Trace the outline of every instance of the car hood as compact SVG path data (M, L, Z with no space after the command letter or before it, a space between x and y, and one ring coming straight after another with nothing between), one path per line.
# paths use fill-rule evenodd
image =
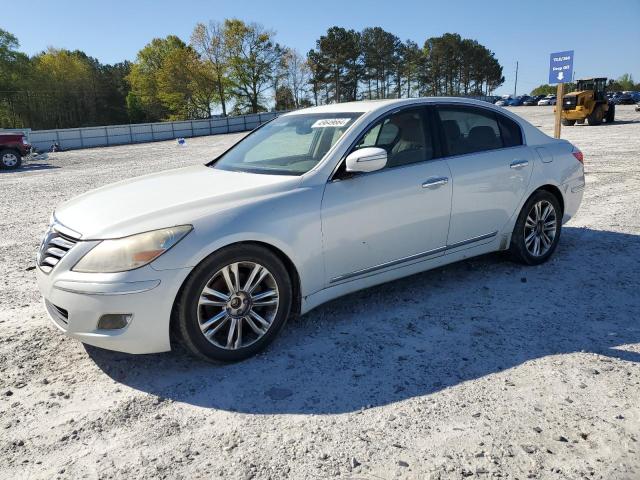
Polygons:
M199 218L270 195L294 188L300 183L301 177L226 171L201 165L160 172L119 182L87 192L60 205L54 213L56 221L81 235L82 240L116 238L151 230L183 224L190 224Z

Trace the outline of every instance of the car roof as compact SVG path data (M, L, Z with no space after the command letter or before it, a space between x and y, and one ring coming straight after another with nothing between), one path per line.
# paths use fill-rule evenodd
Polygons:
M420 104L445 103L456 103L486 107L492 105L492 103L463 97L423 97L419 98L392 99L380 100L372 100L358 101L324 105L306 108L287 113L286 116L309 114L338 113L369 113L379 111L386 111L398 107Z
M373 111L398 101L399 100L369 100L365 101L356 101L316 106L298 110L286 114L289 115L322 113L363 113Z

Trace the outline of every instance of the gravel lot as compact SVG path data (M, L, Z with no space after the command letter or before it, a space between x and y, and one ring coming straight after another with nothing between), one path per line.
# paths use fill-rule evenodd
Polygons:
M436 478L639 479L640 473L640 114L622 105L614 125L563 127L563 136L584 150L588 185L580 212L564 229L554 260L529 269L509 262L501 255L490 255L377 287L325 304L288 326L265 354L236 365L212 365L199 362L181 350L159 355L133 356L86 347L59 334L46 317L35 283L34 255L53 206L84 191L128 177L204 161L242 135L189 139L183 148L171 142L56 153L17 172L0 172L0 272L0 478L327 478ZM550 134L554 128L550 107L521 107L514 110Z

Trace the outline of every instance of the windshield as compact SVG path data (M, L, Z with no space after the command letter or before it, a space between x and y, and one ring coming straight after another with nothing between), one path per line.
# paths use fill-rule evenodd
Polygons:
M256 173L291 175L302 175L317 165L324 156L361 113L325 113L323 114L299 114L279 117L252 133L221 156L213 166L220 169Z

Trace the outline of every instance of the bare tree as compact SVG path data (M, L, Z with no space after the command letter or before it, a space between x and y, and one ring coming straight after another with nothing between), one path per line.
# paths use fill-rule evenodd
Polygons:
M225 41L223 26L218 22L210 21L208 25L199 22L195 27L191 36L191 45L209 65L213 73L216 89L222 109L223 115L227 115L226 101L227 91L229 85L228 76L228 48Z
M308 102L308 89L311 76L311 69L306 59L295 49L287 49L284 54L283 59L285 67L285 83L290 90L293 96L295 108L301 108L302 104Z

